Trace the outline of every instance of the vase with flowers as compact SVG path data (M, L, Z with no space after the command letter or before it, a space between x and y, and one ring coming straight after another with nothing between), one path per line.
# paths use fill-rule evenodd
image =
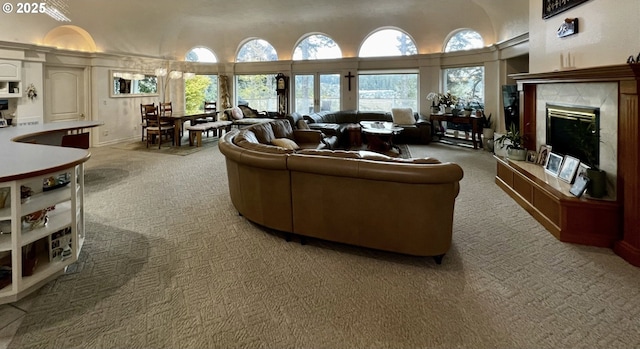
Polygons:
M458 103L458 97L454 95L448 91L445 93L440 93L432 92L428 94L427 99L432 101L432 108L435 106L441 107L440 106L444 107L445 111L446 115L452 112L452 108Z

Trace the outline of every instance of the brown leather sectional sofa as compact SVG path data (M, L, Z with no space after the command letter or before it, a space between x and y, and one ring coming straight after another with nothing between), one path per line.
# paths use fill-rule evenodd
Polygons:
M431 158L413 159L398 159L371 152L309 149L294 150L270 144L274 138L285 137L291 126L287 120L275 120L268 123L252 126L228 133L220 140L219 149L225 155L230 194L233 204L240 214L252 222L281 232L417 256L434 256L438 264L451 245L454 206L463 172L459 164L443 163Z
M346 129L349 124L356 124L362 121L384 121L393 122L392 112L374 111L345 110L341 111L322 111L306 115L293 113L287 117L295 124L300 117L304 118L312 129L318 129L329 135L334 135L338 137L338 144L344 147L348 139ZM401 133L393 138L395 143L416 144L427 144L431 142L432 138L432 127L429 119L419 113L414 112L415 123L410 125L396 125L404 129Z

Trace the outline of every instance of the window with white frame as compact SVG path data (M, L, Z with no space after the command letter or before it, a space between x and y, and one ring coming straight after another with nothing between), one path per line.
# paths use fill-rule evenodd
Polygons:
M185 111L188 113L204 112L204 102L207 101L217 102L218 98L218 75L213 75L200 74L184 80L185 86ZM216 63L217 59L214 53L209 49L205 47L195 47L185 55L185 60L189 62L197 62Z
M358 109L370 111L390 111L391 108L402 107L412 108L415 112L418 110L418 71L407 71L390 73L380 72L360 72L358 76Z
M445 91L448 91L459 98L458 105L461 108L484 109L484 66L471 66L469 67L462 67L450 68L443 70ZM456 32L450 37L445 46L445 52L449 52L481 48L485 45L482 36L474 30L468 29L463 29Z
M275 74L257 74L255 75L236 75L235 84L236 85L237 105L247 105L250 107L259 111L278 111Z

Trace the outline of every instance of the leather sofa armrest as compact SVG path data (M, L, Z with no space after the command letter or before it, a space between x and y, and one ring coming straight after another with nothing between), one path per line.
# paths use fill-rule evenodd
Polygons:
M322 132L318 130L313 130L309 129L307 130L297 129L293 130L293 134L294 140L298 143L305 143L307 144L312 143L316 143L321 144L324 136Z

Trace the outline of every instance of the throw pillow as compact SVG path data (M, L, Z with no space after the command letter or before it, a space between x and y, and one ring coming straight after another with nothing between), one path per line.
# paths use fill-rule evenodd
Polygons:
M392 108L392 116L394 124L403 125L413 125L416 121L414 117L413 112L411 108Z
M240 108L239 107L235 107L231 109L231 115L233 119L238 120L242 119L244 116Z
M279 138L272 140L272 144L283 148L296 150L300 148L298 144L294 141L290 139L286 138Z

